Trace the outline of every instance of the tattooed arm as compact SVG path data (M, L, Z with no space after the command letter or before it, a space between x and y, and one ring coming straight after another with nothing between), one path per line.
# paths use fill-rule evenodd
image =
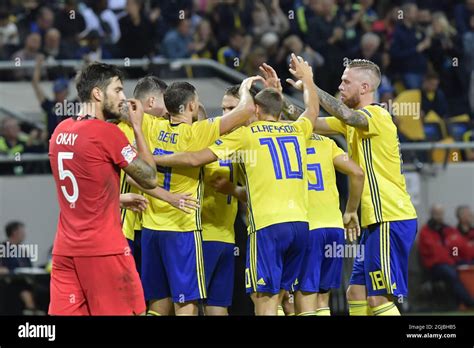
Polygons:
M348 125L361 129L368 130L368 122L366 117L361 113L348 107L341 101L332 96L328 93L318 88L318 94L320 101L320 105L331 115L336 117L343 122Z

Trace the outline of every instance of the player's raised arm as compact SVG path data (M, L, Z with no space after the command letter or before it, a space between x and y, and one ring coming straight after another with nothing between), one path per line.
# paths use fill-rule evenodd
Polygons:
M157 186L156 173L156 167L153 160L153 157L149 150L142 131L143 109L140 101L133 99L128 101L129 105L129 109L130 121L134 131L138 155L128 166L123 168L126 174L133 178L141 186L147 189L151 189Z
M245 123L250 117L254 112L255 108L252 96L251 97L250 89L253 83L259 80L263 81L263 78L260 76L253 76L246 79L242 82L239 90L240 100L238 105L231 111L227 113L221 117L220 126L220 134L222 135L230 131L235 128L245 124Z
M212 162L216 161L218 158L212 151L207 148L202 150L193 152L185 152L175 153L170 155L158 156L153 156L155 161L156 165L167 167L199 167Z
M299 116L310 119L314 127L319 114L319 99L316 86L313 81L313 74L311 66L305 61L301 57L297 56L293 53L291 56L290 68L289 70L292 75L297 79L301 81L303 86L303 92L305 107L305 111Z
M333 161L335 169L349 176L349 195L343 219L346 235L352 243L360 234L360 227L357 213L363 190L365 175L363 170L359 165L349 158L347 154L342 154L336 157L335 157Z

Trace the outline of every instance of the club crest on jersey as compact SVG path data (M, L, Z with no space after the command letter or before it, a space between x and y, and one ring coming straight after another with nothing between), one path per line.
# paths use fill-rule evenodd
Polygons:
M121 152L122 155L127 162L127 163L131 163L136 156L137 155L135 150L132 146L132 145L129 144L123 148Z

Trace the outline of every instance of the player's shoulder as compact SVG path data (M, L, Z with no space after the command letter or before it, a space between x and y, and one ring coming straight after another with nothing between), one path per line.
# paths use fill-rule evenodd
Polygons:
M194 130L199 130L208 128L213 126L217 122L218 118L219 117L212 117L214 118L209 118L202 120L196 121L192 123L191 128L194 132Z
M372 103L358 110L365 113L368 117L372 118L380 116L387 116L391 118L389 111L385 108L383 104L377 103Z

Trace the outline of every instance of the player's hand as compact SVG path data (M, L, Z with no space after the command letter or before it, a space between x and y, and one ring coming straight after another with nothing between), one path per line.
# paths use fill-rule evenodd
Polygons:
M296 79L304 81L306 80L309 81L313 81L313 74L312 67L307 63L309 62L304 61L303 58L292 53L291 56L289 68L289 71Z
M291 86L300 91L304 91L302 90L304 89L303 82L300 80L295 81L289 78L285 80L287 81L286 82L290 84Z
M140 129L142 128L143 115L144 111L143 112L143 107L140 101L136 99L129 99L126 101L128 108L129 119L133 127Z
M221 193L225 195L231 195L234 193L235 189L235 185L227 179L223 177L217 177L215 180L211 181L211 185L214 189L217 192Z
M345 232L345 238L347 239L351 242L355 241L360 235L360 228L358 216L357 212L346 212L343 216L343 221Z
M283 89L277 74L275 70L269 65L265 63L263 63L259 68L263 76L264 80L264 84L267 89L269 87L277 89L281 94L283 90Z
M193 198L191 193L180 194L174 193L170 193L170 197L168 201L168 203L172 205L174 207L188 214L190 214L199 208L199 201L195 198Z
M265 82L265 81L262 76L256 75L258 76L252 76L245 79L242 82L239 89L239 95L242 95L244 92L249 91L252 86L256 81L260 81Z
M145 210L148 204L148 200L143 196L139 194L131 193L127 193L125 194L121 194L120 197L120 202L121 208L127 209L136 212L141 212Z

